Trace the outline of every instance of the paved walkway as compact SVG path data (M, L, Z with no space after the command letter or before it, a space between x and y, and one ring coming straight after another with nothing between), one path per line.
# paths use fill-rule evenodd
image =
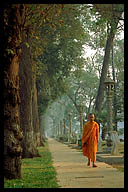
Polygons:
M62 189L63 188L124 188L124 173L119 171L115 168L112 167L112 166L105 163L96 161L96 163L98 167L94 168L92 166L90 167L87 166L87 158L83 156L81 152L75 149L73 149L69 147L65 144L58 142L52 138L48 138L49 149L52 155L53 159L53 166L55 167L57 174L57 178L58 182Z

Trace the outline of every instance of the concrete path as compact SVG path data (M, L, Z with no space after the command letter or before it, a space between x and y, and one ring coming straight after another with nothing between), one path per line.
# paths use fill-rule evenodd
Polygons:
M53 159L53 165L55 168L57 173L57 177L58 183L61 187L62 188L124 188L124 173L119 171L115 168L112 167L112 166L105 163L96 161L96 163L98 167L94 168L92 166L90 167L87 166L87 158L82 155L82 152L78 151L77 149L73 149L69 147L65 144L63 144L51 138L48 138L49 149L52 155Z

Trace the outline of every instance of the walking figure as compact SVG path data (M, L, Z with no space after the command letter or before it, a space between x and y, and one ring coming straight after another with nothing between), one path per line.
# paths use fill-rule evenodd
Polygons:
M93 163L93 167L97 167L96 163L95 165L96 157L97 147L99 136L99 127L98 123L97 123L94 121L95 117L93 113L90 113L89 116L89 120L83 127L82 141L82 145L83 155L88 157L88 164L86 165L90 166L91 164L91 160Z

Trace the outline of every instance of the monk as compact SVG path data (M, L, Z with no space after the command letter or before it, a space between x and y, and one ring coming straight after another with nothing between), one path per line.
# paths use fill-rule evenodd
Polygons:
M99 136L99 127L98 122L97 124L94 120L95 118L94 114L90 113L89 116L89 120L83 127L82 141L82 145L83 155L88 157L88 164L86 165L90 166L91 164L91 160L93 163L93 167L97 167L96 163L95 165L96 157L97 147Z

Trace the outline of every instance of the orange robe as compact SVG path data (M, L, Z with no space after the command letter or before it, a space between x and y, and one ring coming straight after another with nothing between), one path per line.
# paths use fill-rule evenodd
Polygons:
M86 123L83 128L82 143L82 145L83 155L86 156L91 159L91 161L95 162L96 161L96 157L97 147L99 136L99 125L94 121L92 122L90 121ZM84 143L87 142L87 143L84 147Z

